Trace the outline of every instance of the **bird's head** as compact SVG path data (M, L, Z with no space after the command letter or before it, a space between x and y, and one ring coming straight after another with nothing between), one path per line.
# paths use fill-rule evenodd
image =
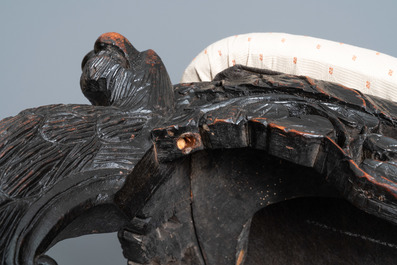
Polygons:
M82 62L82 70L85 65L92 57L101 53L109 52L113 52L113 56L119 57L119 62L126 68L130 68L132 60L136 57L139 53L129 41L129 40L122 35L118 33L114 32L105 33L98 37L94 45L94 50L90 51L84 58Z
M172 108L173 102L173 87L168 75L167 71L161 59L153 50L149 50L141 52L137 51L125 37L117 33L111 32L101 35L96 41L93 50L84 57L82 64L82 74L80 82L81 88L84 94L90 101L94 105L107 106L111 105L124 108L130 110L147 110L166 111Z
M117 73L119 74L133 67L133 61L139 54L139 53L128 40L121 34L114 32L108 32L99 36L94 45L94 50L90 51L84 58L81 65L83 73L80 82L81 88L84 94L90 101L94 105L111 105L116 100L115 95L114 86L109 86L109 84L114 78Z

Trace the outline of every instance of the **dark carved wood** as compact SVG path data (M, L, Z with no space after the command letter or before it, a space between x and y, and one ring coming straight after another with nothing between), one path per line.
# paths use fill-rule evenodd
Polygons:
M269 71L240 66L230 68L221 73L211 82L172 85L162 61L154 51L139 52L122 36L116 33L107 33L99 37L92 51L83 59L81 85L83 93L93 105L51 105L27 110L0 122L0 254L2 264L57 264L44 253L59 240L86 234L118 231L124 254L131 264L393 264L397 257L397 104L367 95L337 84Z

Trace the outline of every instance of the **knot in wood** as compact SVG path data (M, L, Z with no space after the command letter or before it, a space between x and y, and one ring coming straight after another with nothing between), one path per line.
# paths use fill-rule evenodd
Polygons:
M193 134L187 133L189 134L184 134L179 137L176 143L178 149L182 151L184 154L188 154L197 146L197 142L196 138Z

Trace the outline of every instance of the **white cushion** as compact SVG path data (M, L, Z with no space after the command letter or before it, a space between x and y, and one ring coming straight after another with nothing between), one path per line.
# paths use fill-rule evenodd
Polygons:
M378 96L387 99L397 101L397 58L371 50L350 45L317 38L280 33L252 33L229 37L212 44L202 51L191 63L186 69L181 80L182 83L190 82L211 81L217 73L236 64L240 64L253 67L269 69L295 75L304 75L317 79L339 83L345 86L357 89L364 93Z

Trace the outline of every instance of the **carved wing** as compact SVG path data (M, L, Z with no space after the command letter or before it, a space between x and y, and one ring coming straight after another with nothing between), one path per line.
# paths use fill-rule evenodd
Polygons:
M72 205L77 207L79 203L66 196L71 185L90 185L94 188L95 179L105 176L109 179L113 179L113 183L108 183L110 192L115 192L123 183L126 175L131 171L138 160L140 160L150 145L147 140L148 134L144 137L141 132L147 121L147 117L128 114L113 107L98 107L86 105L52 105L26 110L16 116L5 119L0 123L0 174L1 178L0 193L0 218L2 222L0 226L0 255L3 265L7 257L9 263L17 262L9 259L19 259L10 254L14 249L17 253L24 243L19 239L15 243L16 237L26 233L21 231L37 221L38 215L52 214L59 225L61 219L67 219L67 213L71 209L56 209L57 202L54 202L56 196L62 197ZM48 208L46 213L28 212L37 205L42 205L45 200ZM44 252L46 248L55 243L54 239L43 232L41 236L47 236L47 242L39 247ZM104 203L110 203L111 199L97 198ZM96 198L91 198L91 204L95 204ZM117 229L104 227L103 231ZM47 224L46 232L53 227ZM86 227L80 233L87 233ZM86 209L92 207L86 204ZM25 235L24 241L28 241Z

